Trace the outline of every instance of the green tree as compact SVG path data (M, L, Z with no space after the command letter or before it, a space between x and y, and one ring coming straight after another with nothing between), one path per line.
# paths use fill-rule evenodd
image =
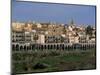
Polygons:
M92 34L93 28L89 25L88 27L87 25L86 31L86 35L92 36Z

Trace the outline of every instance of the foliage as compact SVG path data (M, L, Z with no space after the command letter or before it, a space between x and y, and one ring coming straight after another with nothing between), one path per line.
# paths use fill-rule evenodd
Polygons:
M45 72L49 71L47 72L54 71L62 71L67 70L65 71L74 70L80 70L91 69L95 69L96 67L96 60L95 53L95 49L94 49L90 51L85 52L87 51L81 52L76 52L72 51L74 52L60 51L39 51L31 53L25 52L27 53L16 54L14 55L18 55L16 56L23 58L21 57L25 58L20 60L25 60L28 56L28 61L25 62L15 63L11 66L13 66L13 72L19 73L23 73L28 72L26 73L33 72Z
M92 34L93 29L90 25L88 26L87 26L86 30L86 34L91 36Z

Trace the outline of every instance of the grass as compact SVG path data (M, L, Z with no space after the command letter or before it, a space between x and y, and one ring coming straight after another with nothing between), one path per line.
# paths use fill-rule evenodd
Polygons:
M80 51L81 52L77 51L70 52L64 51L41 51L28 53L28 52L20 54L20 53L18 53L14 53L13 56L13 60L15 60L16 61L17 56L19 57L18 58L17 61L21 60L23 60L25 61L25 62L13 63L13 71L17 73L23 73L38 72L44 72L59 71L63 71L76 70L80 70L91 69L95 69L96 67L96 60L95 53L95 49L88 51L82 51L84 52ZM49 65L45 68L43 69L34 69L34 66L38 63ZM18 56L18 54L20 55ZM25 60L28 60L26 61Z

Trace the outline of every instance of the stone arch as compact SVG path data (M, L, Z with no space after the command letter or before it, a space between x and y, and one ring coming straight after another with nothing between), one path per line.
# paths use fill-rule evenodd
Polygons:
M69 50L69 45L67 45L67 50Z
M26 50L29 50L29 46L26 46Z
M59 49L59 45L57 43L57 51Z
M80 50L82 50L82 44L80 44Z
M84 46L84 45L82 43L81 48L83 51L84 49L83 50Z
M94 50L96 47L94 43L93 46Z
M92 44L92 48L94 48L94 44Z
M52 49L54 49L54 44L52 44Z
M64 45L64 51L65 49L65 43Z
M85 50L85 45L83 45L83 50Z
M29 50L31 50L31 45L29 45Z
M13 51L14 49L15 51L16 47L13 43L12 48Z
M87 45L85 43L84 48L85 51L87 46Z
M47 45L48 51L49 49L49 45Z
M65 49L66 51L68 47L66 46L68 45L65 45Z
M20 46L20 50L23 50L24 49L22 45Z
M39 48L39 44L37 44L36 47L37 51ZM29 48L30 48L30 47L29 46Z
M50 48L53 49L53 45L51 43Z
M62 44L59 45L60 50L62 50Z
M35 45L33 43L32 48L33 51L35 49Z
M87 49L89 49L89 45L87 43Z
M51 48L51 45L49 43L48 47L50 51Z
M17 44L15 48L18 52L19 49L19 44Z
M56 49L56 46L55 43L53 48Z
M73 50L76 50L76 45L74 43L73 47Z
M25 52L27 49L25 44L24 47Z
M44 45L44 49L46 49L46 45Z
M91 45L89 43L89 49L91 49Z
M73 50L73 46L71 44L70 46L70 50Z
M43 50L43 45L41 45L41 50Z
M43 47L43 51L44 49L44 45L42 45Z

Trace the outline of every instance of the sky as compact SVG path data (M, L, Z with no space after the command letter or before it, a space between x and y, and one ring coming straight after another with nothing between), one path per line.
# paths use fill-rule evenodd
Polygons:
M12 21L25 22L31 21L40 22L53 22L66 24L71 23L69 22L73 19L75 24L80 25L82 24L87 25L95 25L96 9L96 7L95 6L83 5L78 5L62 4L48 3L32 2L23 2L25 1L21 2L17 1L18 2L14 1L12 3Z

